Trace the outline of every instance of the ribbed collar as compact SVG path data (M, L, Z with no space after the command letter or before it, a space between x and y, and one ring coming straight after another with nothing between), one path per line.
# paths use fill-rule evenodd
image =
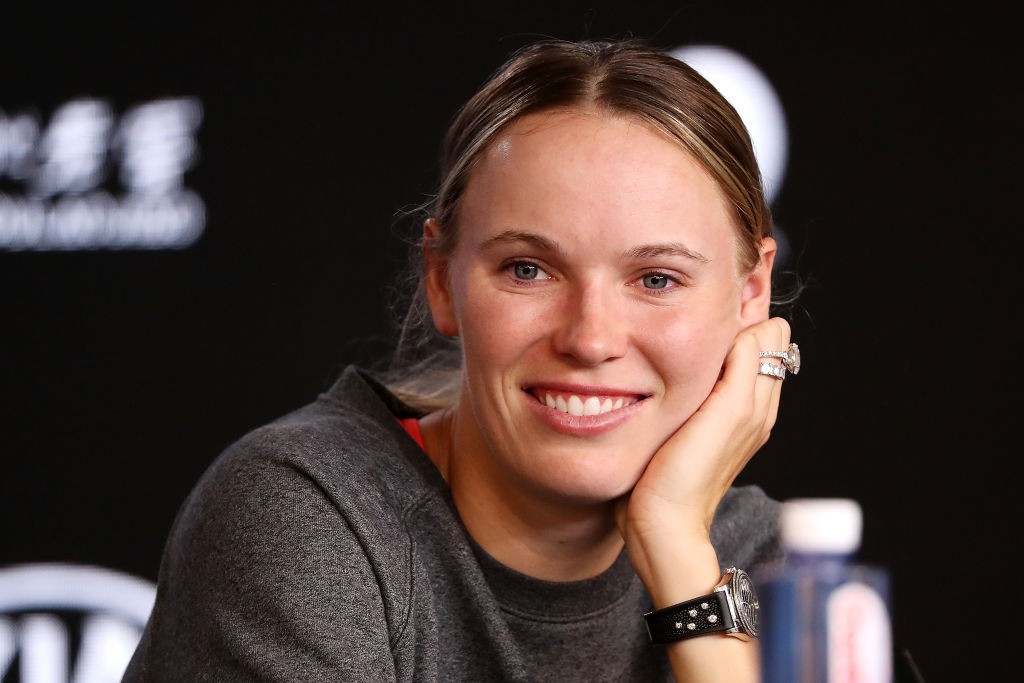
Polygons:
M585 580L561 582L543 580L526 575L499 562L475 542L470 542L489 585L502 608L509 612L530 620L555 622L576 620L597 615L615 608L619 601L642 588L624 549L607 570L596 576Z

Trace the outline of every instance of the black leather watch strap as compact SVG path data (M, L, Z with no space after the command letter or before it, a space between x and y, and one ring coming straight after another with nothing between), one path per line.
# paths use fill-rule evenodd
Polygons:
M713 593L644 614L651 640L655 644L665 644L697 636L730 630L735 627L724 590Z

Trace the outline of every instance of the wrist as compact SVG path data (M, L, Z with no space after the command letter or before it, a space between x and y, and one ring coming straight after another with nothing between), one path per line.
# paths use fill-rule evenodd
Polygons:
M716 552L708 539L696 542L681 541L656 550L649 547L643 549L641 561L634 561L634 565L650 596L655 609L669 606L710 592L718 583L721 577L721 570ZM634 550L631 546L629 550L632 560Z
M668 644L695 637L712 634L723 634L746 640L757 637L759 630L759 604L753 583L747 573L735 567L729 567L712 592L663 608L648 612L645 617L652 642L656 644Z

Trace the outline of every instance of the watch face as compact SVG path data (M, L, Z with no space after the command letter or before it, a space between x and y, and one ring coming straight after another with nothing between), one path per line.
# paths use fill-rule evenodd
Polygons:
M737 614L741 623L741 629L751 636L757 637L759 630L759 604L756 592L749 576L741 570L737 570L734 582L734 597Z

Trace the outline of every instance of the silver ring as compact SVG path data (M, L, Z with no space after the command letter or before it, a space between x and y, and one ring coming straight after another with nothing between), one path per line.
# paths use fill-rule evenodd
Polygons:
M787 371L785 367L778 364L765 361L759 362L758 374L775 378L781 380L785 379Z
M758 356L762 358L769 357L782 359L785 368L790 374L797 375L801 366L801 359L799 347L796 343L790 343L788 351L760 351Z

